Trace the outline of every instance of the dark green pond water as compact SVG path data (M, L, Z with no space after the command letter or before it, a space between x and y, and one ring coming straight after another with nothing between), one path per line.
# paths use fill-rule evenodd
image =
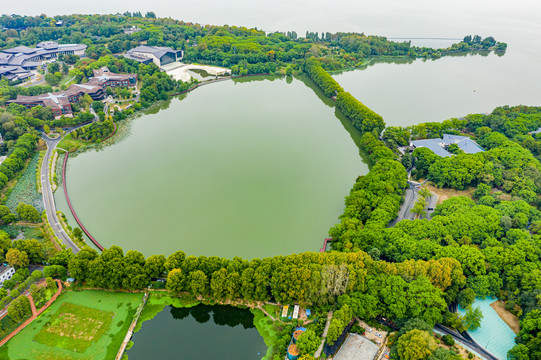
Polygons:
M130 360L167 359L198 360L206 359L211 360L225 359L246 360L259 360L264 356L267 350L265 343L253 324L253 314L248 310L225 306L208 306L203 304L190 308L183 308L167 307L151 320L144 322L141 330L133 336L134 345L127 353Z

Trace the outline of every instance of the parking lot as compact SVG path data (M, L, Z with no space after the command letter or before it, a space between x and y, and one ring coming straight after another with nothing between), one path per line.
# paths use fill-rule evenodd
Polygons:
M375 343L380 347L385 343L386 338L388 334L386 331L380 331L368 325L363 321L359 321L359 325L366 330L364 336L369 339Z

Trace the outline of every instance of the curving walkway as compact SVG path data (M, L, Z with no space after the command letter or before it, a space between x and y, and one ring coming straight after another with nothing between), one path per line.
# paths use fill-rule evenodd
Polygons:
M104 250L103 246L91 235L81 222L72 206L68 193L67 189L66 176L66 166L69 155L68 151L64 159L62 172L63 184L64 193L70 210L80 228L102 252Z
M49 301L40 309L36 311L32 296L30 294L26 295L30 299L33 314L31 317L18 327L16 329L0 342L0 347L6 343L12 338L16 335L28 325L48 308L57 298L61 293L63 288L60 280L56 280L58 288L57 291Z

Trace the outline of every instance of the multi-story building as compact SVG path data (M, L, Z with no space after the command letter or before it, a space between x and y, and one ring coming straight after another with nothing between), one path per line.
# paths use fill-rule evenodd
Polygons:
M98 70L94 70L94 77L90 78L88 82L84 84L74 84L64 91L49 93L36 96L23 96L19 95L15 100L8 101L8 103L14 103L22 105L29 109L36 106L50 107L55 117L59 117L63 115L68 116L72 115L72 109L71 104L78 102L81 97L87 94L94 100L103 100L106 96L106 87L127 87L136 85L136 74L119 74L111 73L106 66Z
M3 50L0 54L0 77L4 77L10 80L22 80L31 76L31 70L35 70L44 61L55 59L61 54L66 54L83 56L88 45L80 44L61 44L51 41L37 43L36 48L31 48L24 46L20 46Z
M3 265L0 265L0 287L2 287L4 282L5 281L11 279L13 275L15 272L14 268L5 264L1 264Z
M142 63L148 63L148 58L158 66L162 66L176 61L183 58L183 50L174 50L169 47L141 46L135 48L128 51L124 56L126 58L138 61Z

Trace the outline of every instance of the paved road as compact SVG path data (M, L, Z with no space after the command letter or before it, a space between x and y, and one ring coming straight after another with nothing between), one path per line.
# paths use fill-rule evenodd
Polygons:
M474 341L467 333L460 333L456 331L450 329L440 324L435 324L437 325L433 328L437 331L446 335L450 335L457 341L465 345L479 354L485 358L491 360L500 360Z
M61 242L71 249L73 253L77 253L80 249L66 233L60 223L57 214L52 190L50 182L49 169L49 162L53 151L61 140L63 136L55 139L51 139L46 135L42 133L42 138L45 142L47 146L47 150L42 162L41 171L41 181L44 205L48 221L55 234ZM66 129L65 135L74 130L89 124L83 124ZM94 113L95 117L94 122L98 118Z
M415 214L411 213L411 210L417 201L419 197L418 191L420 190L421 186L427 182L427 180L423 181L425 182L420 183L408 181L409 188L406 189L404 202L401 206L396 219L389 223L390 228L395 225L399 222L405 219L412 220L416 218ZM431 219L431 215L436 207L438 196L434 193L427 201L427 215L421 218Z
M61 137L55 139L51 139L45 135L41 136L47 145L47 151L43 159L41 170L41 181L44 205L48 221L55 234L62 243L72 250L73 253L77 253L80 249L71 239L66 233L60 223L57 214L52 190L49 178L49 162L54 149L60 141Z

